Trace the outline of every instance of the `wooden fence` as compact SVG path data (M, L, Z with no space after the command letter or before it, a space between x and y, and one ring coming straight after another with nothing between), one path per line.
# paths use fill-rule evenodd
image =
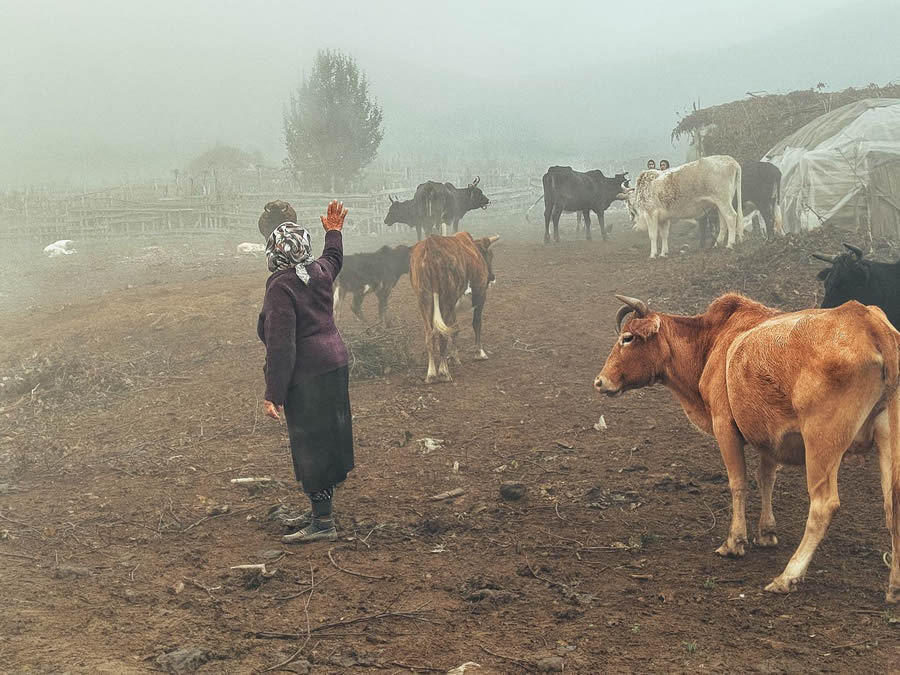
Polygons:
M265 203L277 199L289 201L295 209L300 223L314 223L334 195L297 192L248 192L214 197L207 195L170 197L153 195L153 190L142 186L127 186L83 194L22 193L0 196L0 240L32 240L48 243L60 239L76 240L179 235L213 234L241 236L251 241L256 231L256 223ZM385 233L383 219L389 207L389 194L402 199L411 198L416 188L408 187L340 196L350 211L348 228L371 235ZM541 193L539 179L524 185L494 189L484 184L485 194L491 199L490 212L502 217L520 219Z

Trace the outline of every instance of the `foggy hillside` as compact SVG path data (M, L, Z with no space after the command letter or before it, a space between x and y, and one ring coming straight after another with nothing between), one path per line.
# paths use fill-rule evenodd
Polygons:
M285 102L318 48L346 48L358 59L385 111L386 133L379 157L522 160L613 166L646 154L676 154L668 138L678 114L699 99L703 106L740 97L748 90L785 91L824 82L832 89L900 78L900 49L893 33L900 22L900 6L893 2L758 2L752 12L708 7L710 3L643 3L639 16L593 3L569 3L565 14L549 12L544 4L500 3L431 13L414 2L404 0L373 5L272 2L256 8L202 2L129 5L102 1L75 9L62 3L22 3L13 10L0 50L4 63L15 64L0 95L4 119L0 129L0 186L7 188L28 184L104 182L165 177L217 142L263 153L269 164L279 166L283 158L281 115Z

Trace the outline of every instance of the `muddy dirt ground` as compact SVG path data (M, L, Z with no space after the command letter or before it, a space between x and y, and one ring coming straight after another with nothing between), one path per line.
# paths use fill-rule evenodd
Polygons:
M782 569L802 534L807 506L804 473L792 468L780 472L774 495L780 547L750 550L743 560L719 559L713 552L727 534L731 500L716 444L693 429L669 393L657 388L601 400L590 387L613 342L614 291L645 298L661 310L695 312L722 290L736 289L787 309L812 306L821 292L810 250L835 251L842 236L828 232L766 244L750 241L735 252L697 252L693 236L673 235L671 259L649 262L646 236L624 231L620 223L610 241L576 242L569 226L560 245L543 246L536 231L502 239L495 256L497 280L485 310L486 363L473 361L471 330L461 332L462 361L452 383L426 386L421 329L407 279L400 280L390 307L413 360L407 367L351 384L357 467L336 498L340 541L299 547L282 546L278 514L304 506L292 478L285 430L261 414L263 349L254 336L265 276L262 259L235 259L232 242L157 242L159 249L105 245L64 260L27 262L27 250L4 262L0 302L0 489L0 671L13 673L254 672L281 664L301 650L285 672L445 672L468 661L482 665L469 673L520 673L564 667L566 672L886 672L900 668L900 611L883 604L889 539L884 527L876 460L843 466L840 478L842 505L799 591L783 597L761 590ZM521 481L528 489L522 501L505 502L498 493L503 481ZM277 482L252 490L231 485L230 478L268 476ZM475 218L472 231L512 234L515 229ZM237 574L230 566L263 563L272 576ZM348 334L365 335L348 310L338 321ZM760 511L755 490L748 511L751 529ZM437 502L429 497L457 488L462 496ZM602 414L608 428L594 429Z

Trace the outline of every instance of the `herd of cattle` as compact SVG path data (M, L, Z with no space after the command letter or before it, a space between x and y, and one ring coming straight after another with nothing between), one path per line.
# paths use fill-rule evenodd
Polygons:
M887 602L900 602L900 336L900 262L889 264L867 260L859 248L846 244L847 251L837 255L810 253L830 265L817 275L826 288L821 308L785 313L732 293L714 300L703 315L680 316L651 311L644 301L617 295L624 304L616 318L616 342L593 386L608 396L659 383L671 390L694 426L716 437L728 474L733 506L730 532L717 554L743 557L747 544L745 505L748 486L744 447L751 444L760 454L758 477L762 508L755 544L762 547L777 545L772 497L777 467L805 464L810 502L805 534L782 574L766 587L770 592L789 592L803 577L839 503L836 479L843 455L878 448L886 522L893 542ZM491 248L499 236L474 239L467 231L444 236L469 211L490 204L476 181L462 189L436 182L422 184L411 201L392 200L385 223L404 222L417 229L419 243L346 256L335 286L335 306L351 294L353 313L362 320L362 299L371 291L378 297L379 321L385 321L389 294L408 271L423 320L429 361L426 382L451 379L448 361L456 359L457 308L467 294L471 295L477 359L488 358L481 345L482 314L489 285L494 280ZM596 213L605 239L604 212L615 199L625 200L635 226L650 232L652 258L657 254L657 234L662 238L661 255L667 255L669 223L695 219L706 232L717 216L721 225L716 242L730 247L743 236L743 206L750 204L759 211L771 239L780 229L780 171L769 163L741 165L728 156L714 156L663 171L643 171L632 188L625 173L609 179L599 171L577 172L568 167L552 166L544 176L545 242L549 242L549 224L552 220L557 241L560 213L581 212L590 239L590 210ZM259 230L266 239L281 222L296 222L296 212L284 201L268 202L259 220Z

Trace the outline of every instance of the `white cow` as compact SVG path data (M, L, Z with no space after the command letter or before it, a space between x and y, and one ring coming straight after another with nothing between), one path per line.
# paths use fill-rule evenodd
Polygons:
M69 255L76 253L74 246L74 242L71 240L60 240L48 245L43 250L43 252L47 257L52 258Z
M648 231L651 242L651 259L657 257L657 236L662 239L661 256L668 256L668 238L670 221L698 219L710 208L717 208L722 223L727 224L728 241L727 248L732 249L734 242L743 240L743 220L741 186L741 168L738 162L730 156L714 155L664 171L648 170L639 174L635 187L618 195L625 200L631 214L634 229ZM720 246L725 242L726 228L721 227L716 245Z

